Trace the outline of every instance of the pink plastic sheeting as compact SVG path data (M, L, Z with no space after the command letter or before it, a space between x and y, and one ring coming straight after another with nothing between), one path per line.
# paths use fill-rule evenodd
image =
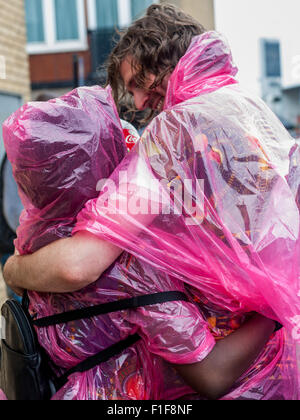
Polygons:
M299 190L299 177L295 176L298 148L277 118L260 99L245 93L233 79L236 72L227 43L216 32L209 32L194 39L187 53L180 61L169 81L164 110L148 127L132 153L126 157L110 179L99 198L90 201L79 215L75 232L85 230L110 241L168 274L175 276L198 290L213 304L237 314L256 311L282 322L293 341L289 346L293 362L288 369L290 378L296 378L295 342L300 340L299 210L295 198ZM286 367L289 363L285 355L281 362ZM287 342L282 350L286 356Z
M1 401L6 401L7 399L5 395L1 389L0 390L0 401L3 400Z
M4 123L4 140L25 209L21 219L16 245L21 254L30 253L59 238L69 236L77 214L87 200L98 196L97 187L100 180L109 176L127 152L121 126L109 89L94 88L80 88L60 98L44 103L29 103L14 114ZM39 340L56 365L59 374L98 352L138 331L144 340L122 352L123 353L87 372L72 375L68 383L55 395L53 399L154 399L175 398L194 393L176 375L171 367L162 360L190 363L203 359L216 344L207 324L193 303L184 302L171 302L160 305L155 305L135 311L123 311L57 326L37 329ZM73 294L50 294L30 292L31 314L41 317L70 310L112 301L133 296L171 290L184 290L182 283L154 270L150 265L140 263L136 258L124 253L120 258L98 281L81 291Z
M95 197L97 183L103 177L108 177L126 154L126 149L119 119L109 90L94 88L80 88L62 97L45 102L34 102L24 105L3 124L3 135L8 158L12 164L14 176L19 187L19 193L26 211L22 213L16 246L22 254L30 253L60 237L70 236L76 215L88 199Z

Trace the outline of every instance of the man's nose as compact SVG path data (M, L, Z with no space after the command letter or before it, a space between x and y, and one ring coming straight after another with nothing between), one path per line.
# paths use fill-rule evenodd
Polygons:
M144 91L139 89L134 92L134 101L136 108L140 111L144 110L146 108L149 97L148 93Z

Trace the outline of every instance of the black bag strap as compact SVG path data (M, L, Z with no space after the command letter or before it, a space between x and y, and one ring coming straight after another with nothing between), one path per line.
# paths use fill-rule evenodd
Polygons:
M75 320L101 315L126 309L132 309L160 303L164 303L172 301L188 301L187 297L183 292L175 291L170 291L168 292L164 292L146 295L138 296L132 298L124 299L103 304L63 313L48 317L38 319L33 321L35 326L42 327L64 323ZM118 342L83 361L67 371L62 376L53 378L55 385L57 391L67 383L70 375L77 372L85 372L119 354L127 348L133 345L139 341L141 338L137 333ZM24 303L26 306L26 295L24 295Z
M70 369L58 378L54 378L55 386L57 391L65 385L68 381L68 377L72 374L78 372L84 372L89 370L102 363L107 361L111 358L119 354L127 348L133 345L138 342L141 338L138 334L134 334L124 339L92 356Z
M4 168L7 160L7 156L6 153L5 153L1 161L0 171L0 175L1 185L2 187L2 181L4 172ZM2 188L0 191L1 195L2 193Z
M46 327L69 322L72 321L83 319L127 309L132 309L145 306L173 301L188 301L187 297L183 292L175 291L170 291L166 292L162 292L153 294L137 296L132 298L124 299L107 303L84 308L37 319L32 321L35 326L40 327Z
M132 309L162 303L173 301L190 301L185 293L177 291L170 291L144 295L135 297L93 306L66 312L47 317L41 318L35 320L31 319L31 322L38 327L45 327L82 319L114 312L127 309ZM53 372L52 379L57 391L67 383L70 375L77 372L85 372L119 354L127 348L133 345L142 338L137 333L118 342L81 362L58 377ZM22 301L23 310L28 311L29 301L27 292L25 290Z
M29 314L29 308L30 302L27 290L25 289L23 292L22 298L21 300L21 304L24 311Z
M6 153L5 153L3 158L1 162L0 171L0 227L1 225L0 232L0 253L5 254L14 253L14 247L13 242L16 237L16 233L11 229L6 219L4 212L4 172L5 166L8 161Z
M9 226L8 225L3 213L3 206L4 182L4 172L6 163L8 160L6 153L5 153L2 159L0 169L0 198L2 207L1 212L4 220L8 228L11 230Z

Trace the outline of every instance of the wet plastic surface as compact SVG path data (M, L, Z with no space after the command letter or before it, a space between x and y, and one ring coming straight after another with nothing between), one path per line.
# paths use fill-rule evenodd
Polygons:
M61 98L45 103L31 103L24 106L5 123L4 134L6 148L13 167L15 176L25 208L18 231L17 247L21 254L30 253L55 240L70 235L78 212L89 198L98 197L98 182L108 177L127 152L120 124L109 89L105 91L99 88L80 88ZM171 302L160 305L155 305L135 311L124 311L37 330L40 341L56 365L60 373L135 332L139 331L144 340L126 350L119 356L87 372L72 375L68 383L55 395L53 399L152 399L175 398L192 392L163 360L185 362L202 360L214 345L214 340L205 321L192 303L184 302ZM134 296L172 290L184 290L183 284L162 273L157 272L149 265L143 264L125 252L116 263L95 283L80 292L69 294L51 294L30 292L32 314L39 317Z
M297 379L295 356L295 342L300 340L299 233L299 184L298 172L299 150L281 123L262 101L241 90L234 78L236 71L227 45L217 33L210 32L194 39L187 53L179 63L170 79L164 110L147 128L139 143L125 159L110 179L117 187L112 194L104 194L88 203L79 216L75 232L85 230L110 241L168 274L175 276L196 289L214 305L235 314L257 311L282 323L291 341L287 339L281 350L286 354L287 348L292 351L290 367L286 358L281 360L288 372L285 377ZM286 396L295 389L287 386Z
M176 68L170 82L164 111L149 126L140 141L112 175L116 189L97 198L97 186L100 179L107 178L127 152L109 92L84 88L53 102L25 107L7 122L4 128L5 143L25 207L16 245L22 254L31 252L56 239L70 235L78 211L90 200L80 214L75 232L83 229L110 240L132 253L133 257L126 253L94 284L79 293L60 295L31 293L32 311L42 316L131 296L168 290L186 290L191 296L191 303L170 303L132 312L127 311L61 326L38 330L40 339L54 361L64 369L138 330L145 340L127 350L120 356L86 373L73 375L67 385L56 395L57 399L170 399L184 397L191 392L163 360L173 363L192 363L203 360L218 341L243 324L247 312L254 310L281 320L289 331L288 336L298 334L296 316L300 314L298 293L299 214L295 199L297 188L296 164L291 171L289 155L295 145L281 124L262 102L241 92L234 79L236 71L224 42L212 32L194 40L189 51ZM250 369L224 399L298 399L298 389L294 343L280 331L273 337ZM180 82L176 88L177 76Z

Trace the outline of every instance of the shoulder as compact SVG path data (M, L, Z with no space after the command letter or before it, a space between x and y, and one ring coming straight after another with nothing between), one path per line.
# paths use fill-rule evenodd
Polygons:
M146 129L145 132L153 130L160 127L164 127L168 129L177 129L180 124L184 123L185 120L189 119L189 115L192 115L193 111L190 106L185 103L179 104L163 111L158 114L149 124Z

